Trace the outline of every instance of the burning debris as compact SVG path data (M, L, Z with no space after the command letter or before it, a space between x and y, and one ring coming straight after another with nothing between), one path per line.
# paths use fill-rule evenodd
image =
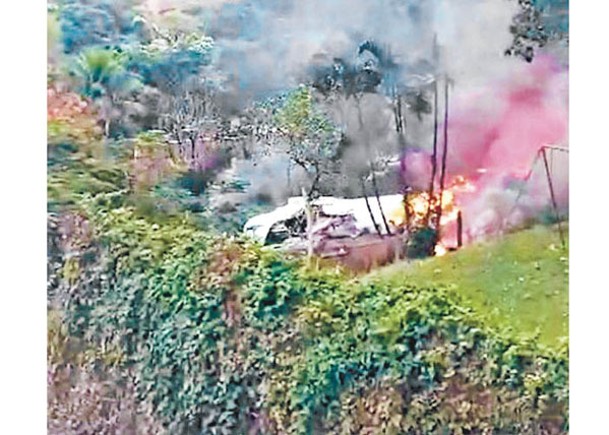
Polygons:
M349 199L330 197L321 197L311 201L315 216L312 232L314 236L318 238L328 237L333 238L354 238L364 234L374 233L377 229L374 224L373 220L377 222L382 219L381 208L392 217L389 222L390 229L398 231L403 220L403 197L399 194L379 197L381 209L377 202L369 201L371 216L364 198ZM271 212L255 216L247 222L244 228L245 233L267 245L282 243L288 239L304 237L306 230L305 208L306 202L303 197L291 197L285 206L279 207ZM379 227L381 235L388 235L386 229Z
M334 259L353 270L368 270L375 265L385 264L402 256L404 212L403 198L400 194L381 196L378 203L362 198L349 199L330 197L320 197L311 202L313 221L309 235L307 231L306 200L302 197L291 197L287 204L270 212L256 216L249 220L244 227L244 232L264 244L289 253L303 254L310 251L318 257ZM376 225L382 218L381 207L389 218L387 228Z
M448 189L444 190L441 199L437 192L430 201L428 192L409 192L405 195L399 194L380 196L378 201L371 201L366 198L351 198L321 197L312 201L313 219L310 240L307 233L306 202L304 197L290 197L287 204L270 212L253 217L244 225L244 232L253 238L266 245L289 252L306 253L308 242L313 244L312 250L314 254L323 258L336 258L345 257L343 262L362 263L351 258L369 256L368 263L383 264L407 255L405 247L409 239L423 228L432 228L431 249L430 255L441 255L461 245L461 212L456 203L456 195L462 192L471 192L475 187L462 177L457 177ZM433 218L437 213L439 206L443 212L439 223L440 231L435 228ZM447 241L451 238L439 234L453 236L457 239L452 247ZM387 220L387 227L377 223Z

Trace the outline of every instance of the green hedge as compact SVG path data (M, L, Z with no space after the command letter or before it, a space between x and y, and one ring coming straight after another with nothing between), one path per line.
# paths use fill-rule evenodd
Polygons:
M243 240L217 238L176 217L156 224L151 218L138 215L121 193L90 196L80 202L80 211L94 232L77 255L60 261L72 263L70 279L64 272L58 292L69 332L96 347L121 351L120 365L136 374L138 399L151 404L157 417L173 433L245 433L256 426L262 433L404 433L468 433L486 431L505 433L532 433L543 430L567 431L567 350L555 353L531 343L516 343L488 329L452 295L442 289L362 285L333 272L309 272Z

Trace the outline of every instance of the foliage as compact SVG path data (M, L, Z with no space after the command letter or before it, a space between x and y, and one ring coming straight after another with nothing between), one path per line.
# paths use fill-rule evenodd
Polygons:
M242 221L228 222L211 206L209 196L193 196L193 171L186 172L159 131L135 131L129 139L111 140L109 121L119 123L127 105L152 88L172 104L153 106L178 119L177 129L192 131L192 148L203 130L202 119L213 113L198 105L198 93L180 107L183 93L199 86L202 70L212 62L213 40L203 34L156 30L143 38L130 7L120 8L105 0L79 2L64 0L57 11L64 48L74 62L71 66L83 97L60 87L50 87L48 117L48 302L49 432L54 433L369 433L379 431L386 433L531 433L568 431L567 353L564 344L550 349L492 327L451 290L425 282L359 282L333 271L316 272L242 239L217 234ZM342 134L319 109L309 88L301 87L271 103L270 117L245 129L260 141L280 135L291 159L310 175L310 197L322 176L332 172ZM206 165L197 175L206 193L213 174ZM369 42L360 47L360 55L370 52L384 63L380 49ZM364 90L375 90L378 73L369 74Z
M554 225L565 219L564 213L560 213L557 217L556 211L553 206L549 205L541 210L538 215L531 219L533 222L537 222L543 225Z
M229 272L216 263L231 258L216 240L214 244L208 235L178 222L171 222L164 226L152 225L145 219L136 217L132 209L123 207L114 209L110 206L121 197L112 196L86 200L85 213L96 225L99 242L107 251L98 254L97 265L83 265L80 282L71 289L70 299L64 307L74 334L84 336L98 346L118 346L124 354L127 363L138 371L139 394L153 403L156 411L171 429L171 422L176 422L176 430L184 431L195 426L207 434L206 428L213 433L229 433L248 421L247 409L241 406L254 394L258 372L253 370L239 374L264 354L263 349L255 348L249 350L251 361L235 366L236 347L248 344L237 339L238 333L231 328L227 312L232 283ZM251 318L273 316L268 310L274 306L281 311L288 301L274 300L277 294L273 283L281 281L290 269L278 268L277 281L264 279L262 287L243 297L251 300ZM208 257L206 245L215 247L216 256ZM269 264L259 257L259 267ZM254 383L250 390L245 383Z
M138 1L120 5L104 0L95 0L80 2L62 1L57 10L50 13L49 17L57 16L60 23L64 46L69 56L66 68L75 81L74 85L82 94L93 99L100 110L100 115L104 121L106 136L135 135L145 127L156 127L159 116L152 115L164 108L158 107L159 93L166 93L169 97L176 94L190 81L197 80L202 67L210 64L213 44L212 39L198 32L185 33L178 30L168 30L150 26L146 20L136 14Z
M275 116L275 120L280 129L285 133L288 139L288 155L293 162L303 168L309 175L311 179L310 193L316 192L321 176L331 174L334 169L334 163L342 137L340 131L334 127L327 117L322 114L315 106L311 92L307 87L302 86L286 96Z
M79 79L81 86L81 91L84 95L95 99L113 93L122 92L131 92L137 88L139 84L137 78L128 72L126 68L126 63L127 59L126 54L114 49L92 47L85 49L79 53L73 68L71 72Z
M50 10L47 15L47 56L49 63L57 59L58 55L61 50L61 27L58 15L56 11Z
M384 91L395 86L398 65L389 50L370 40L364 40L357 48L357 56L352 63L345 59L333 59L332 65L324 64L319 67L311 69L313 86L322 93L328 95L335 92L343 94L348 97L355 96L360 96L364 93L375 93L379 91L379 86L384 83Z
M48 107L47 112L48 170L47 189L49 198L48 207L52 209L75 203L80 195L87 192L91 193L110 192L125 188L128 180L125 168L106 155L102 138L102 131L98 124L96 111L90 101L84 99L73 93L54 87L47 90Z
M134 379L129 373L119 370L120 354L109 351L103 353L93 349L87 349L77 340L69 336L56 312L49 311L47 384L48 388L48 434L74 434L90 433L105 434L126 432L133 433L164 433L162 426L152 418L153 414L146 409L145 405L137 400L134 389Z
M566 431L567 381L566 349L551 351L526 340L517 344L510 335L492 330L452 292L438 288L376 282L357 282L330 271L313 273L243 240L217 236L194 225L186 211L155 209L144 212L135 205L148 191L135 192L125 187L120 180L108 180L101 191L92 182L82 186L67 184L49 193L58 213L49 216L49 305L61 314L61 327L50 329L50 426L60 431L80 430L64 406L72 406L82 424L96 431L114 431L118 421L143 411L149 425L161 424L169 433L312 433L358 432L380 425L390 432L416 433L423 426L429 433L466 430L518 433L546 430L554 423L558 431ZM122 157L100 161L87 154L83 145L73 140L75 151L50 168L51 178L95 180L103 170L123 172ZM143 154L157 152L160 137L153 132L138 136L132 148ZM99 406L103 397L111 397L113 405ZM63 192L70 194L70 207L61 201ZM66 341L78 344L62 347Z
M61 367L53 365L48 368L48 433L55 435L74 435L86 433L104 434L123 433L144 434L165 434L163 427L151 417L144 407L140 406L133 391L133 379L116 372L116 369L106 369L101 373L90 368Z
M543 22L545 27L549 32L552 37L559 37L568 34L569 26L569 16L568 12L569 6L569 0L533 0L533 3L537 9L541 11Z
M92 107L91 102L74 93L63 90L57 87L49 87L47 90L47 99L48 143L49 147L63 143L72 141L83 146L99 139L101 131L97 125L97 119L95 111Z
M536 50L545 46L549 41L564 38L568 33L568 0L518 0L519 7L519 11L513 18L510 29L513 39L511 46L506 51L506 55L514 55L522 58L529 62L533 60Z
M413 229L407 243L406 252L407 257L412 258L425 258L433 255L437 240L437 234L436 230L430 227L422 227Z
M265 433L354 433L379 418L390 432L416 433L423 426L431 433L492 430L502 433L534 432L545 429L557 419L560 427L566 427L567 371L565 350L553 353L530 342L516 344L508 337L489 330L451 293L441 289L371 283L359 285L331 272L310 273L240 240L218 238L194 228L180 216L162 222L138 215L121 194L104 194L82 199L80 211L93 230L92 237L79 245L77 279L67 283L65 276L58 292L69 333L96 348L119 350L121 369L133 374L139 400L152 406L155 415L171 433L245 433L249 430ZM374 400L377 405L362 412L360 400Z
M112 158L103 156L104 150L101 142L78 142L82 137L68 126L60 122L49 122L48 166L47 185L49 210L58 211L63 207L76 204L83 194L109 192L127 188L129 180L126 166L117 163Z
M307 326L306 347L301 364L292 369L289 396L301 430L308 432L356 433L371 416L357 414L357 399L366 400L367 390L385 387L389 390L381 397L382 402L366 412L395 409L383 419L390 433L416 433L424 427L427 433L437 433L492 430L501 433L533 433L555 417L553 406L566 407L566 374L565 355L542 356L531 343L519 345L482 327L473 313L461 308L457 298L442 290L421 287L397 286L387 287L379 283L348 289L341 285L335 286L329 292L320 294L299 312L298 319ZM466 415L453 409L455 405L466 407L465 400L477 415ZM490 391L492 403L491 407L484 396L484 391ZM450 388L454 381L456 390L453 405ZM470 388L475 394L471 396L460 394Z
M64 48L67 53L74 53L86 47L97 46L117 45L127 40L134 29L132 25L133 13L131 9L110 0L60 0L58 7L58 11Z
M179 172L183 169L178 158L173 157L170 145L166 141L162 132L156 131L147 131L137 135L132 142L133 152L133 156L130 166L130 171L134 188L139 191L151 189L160 182L172 174Z
M189 78L197 76L203 66L210 64L213 46L213 39L205 35L194 32L185 34L180 32L158 31L153 40L130 48L129 55L129 68L142 77L145 83L159 88L167 92L176 92L183 83L187 82Z

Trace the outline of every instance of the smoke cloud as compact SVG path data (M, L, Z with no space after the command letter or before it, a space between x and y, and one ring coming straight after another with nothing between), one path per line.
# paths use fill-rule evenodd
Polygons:
M446 76L450 77L448 179L461 174L475 182L477 192L460 195L457 199L464 210L466 227L472 233L487 233L500 226L498 222L524 219L548 206L549 195L543 167L539 161L521 197L516 211L510 211L520 190L519 183L528 171L540 147L549 144L568 146L568 75L563 56L560 63L549 51L529 64L503 54L513 39L508 29L519 6L516 0L306 0L263 0L158 1L157 9L203 7L208 20L200 25L216 40L218 67L226 73L225 91L228 110L236 111L253 101L293 87L306 81L312 64L339 58L355 61L359 44L368 39L388 48L399 66L395 80L401 84L415 86L431 74L442 80ZM381 93L354 100L339 99L326 105L327 111L356 146L344 156L348 162L364 165L370 149L387 154L396 153L399 149L390 100ZM429 155L432 145L432 116L416 117L407 109L406 141L410 150L406 158L406 182L415 187L427 187L430 173ZM568 160L564 153L552 158L552 172L559 203L564 210L568 204ZM443 97L440 91L440 121L444 110ZM438 54L434 57L434 38L439 46ZM438 147L442 147L441 124Z

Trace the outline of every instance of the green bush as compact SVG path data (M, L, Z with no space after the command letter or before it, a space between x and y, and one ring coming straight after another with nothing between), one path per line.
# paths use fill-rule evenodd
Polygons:
M412 231L408 239L406 246L406 255L410 258L423 258L435 255L434 254L434 250L437 242L437 232L434 228L427 227L419 228Z
M159 224L125 206L119 194L92 196L82 201L82 211L94 228L94 239L82 252L91 252L87 261L81 256L77 281L65 289L64 319L72 335L81 337L94 347L119 349L124 358L121 364L137 378L138 398L153 407L156 417L173 433L243 433L256 427L263 433L356 433L380 420L389 433L414 433L428 427L428 434L472 430L505 433L529 433L547 428L557 420L560 430L566 430L567 382L566 352L556 355L531 343L517 343L483 327L474 314L463 309L454 296L440 289L353 284L340 275L328 272L313 274L241 240L217 238L177 218ZM371 411L361 406L367 400L376 403ZM375 415L383 409L391 410L384 416Z

